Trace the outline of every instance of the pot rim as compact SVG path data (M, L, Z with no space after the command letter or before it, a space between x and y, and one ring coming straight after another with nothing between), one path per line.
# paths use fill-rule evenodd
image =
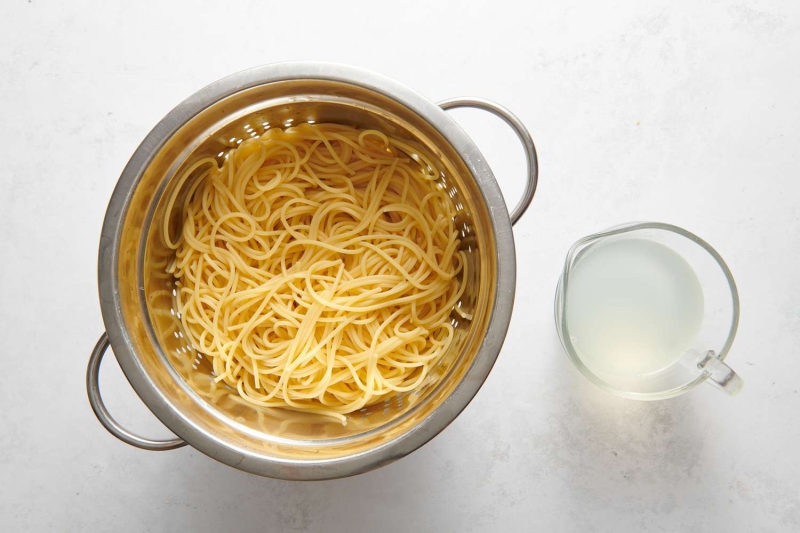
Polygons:
M102 315L115 357L131 385L150 410L172 431L195 448L215 459L241 470L276 478L307 479L328 479L358 474L389 463L421 447L451 423L476 395L494 365L506 336L513 306L516 281L516 264L514 242L508 210L494 175L477 147L456 122L440 107L422 95L391 79L361 68L326 62L291 62L259 66L227 76L196 92L170 111L147 135L124 168L110 199L101 232L98 266L98 285ZM300 461L265 456L230 446L195 425L155 387L139 361L122 317L118 273L121 234L131 198L138 183L154 156L174 133L205 108L231 95L263 84L294 79L305 79L346 83L377 92L395 100L425 119L448 141L460 156L480 188L488 211L496 248L496 291L487 330L471 368L453 391L430 415L409 431L376 447L349 456L311 461Z

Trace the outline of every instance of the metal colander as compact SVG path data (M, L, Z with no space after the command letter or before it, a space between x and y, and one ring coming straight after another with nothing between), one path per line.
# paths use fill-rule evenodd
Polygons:
M106 214L99 251L99 291L106 331L91 356L87 377L90 402L104 427L129 444L152 450L170 449L188 444L225 463L256 474L289 479L323 479L357 474L396 460L430 440L460 413L483 383L499 353L509 323L515 288L515 258L511 223L520 217L534 196L537 174L536 152L531 138L519 120L497 104L477 99L455 99L436 105L398 83L366 71L339 65L315 63L292 63L259 67L218 81L184 101L157 125L139 147L121 175ZM465 294L450 317L457 331L450 349L418 390L395 395L349 415L345 426L330 417L246 404L224 383L214 383L210 363L187 343L175 306L174 279L165 270L174 253L161 243L159 228L167 215L165 205L184 166L202 156L222 157L228 149L270 127L295 125L304 122L333 122L378 129L406 141L438 163L441 182L452 197L457 210L456 221L470 265ZM529 173L525 195L510 218L494 177L475 145L443 109L466 106L477 107L498 115L514 128L526 148ZM113 420L102 403L97 382L100 360L109 343L133 388L155 415L181 438L156 442L130 433Z

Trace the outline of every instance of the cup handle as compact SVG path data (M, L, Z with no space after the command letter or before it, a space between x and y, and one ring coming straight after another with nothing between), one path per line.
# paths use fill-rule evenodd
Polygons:
M739 393L743 387L744 382L732 368L722 361L718 359L715 352L712 350L707 352L703 359L697 365L698 369L708 375L706 382L725 392L730 395L735 395Z
M459 108L477 108L492 113L506 122L514 131L522 143L525 152L527 167L527 181L525 190L521 199L510 215L512 225L516 224L532 202L538 181L538 160L535 146L532 137L522 122L511 111L496 103L482 98L472 97L458 97L445 100L437 104L444 110Z
M102 358L109 346L108 335L104 332L95 346L90 357L87 369L86 382L88 398L95 415L107 431L122 441L132 446L147 450L156 451L172 450L186 445L187 443L179 438L168 440L154 440L141 437L129 431L120 425L109 413L103 402L99 387L99 369Z

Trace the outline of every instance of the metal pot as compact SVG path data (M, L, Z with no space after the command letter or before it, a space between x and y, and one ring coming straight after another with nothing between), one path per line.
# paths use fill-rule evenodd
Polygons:
M512 224L522 216L534 196L538 171L534 143L522 123L502 106L478 98L458 98L435 104L415 92L387 78L358 68L324 63L285 63L254 68L222 79L197 92L171 111L146 137L125 168L112 195L104 221L99 250L98 278L101 309L106 328L91 356L87 373L88 398L98 419L111 433L131 445L150 450L168 450L188 444L213 458L244 471L276 478L309 480L341 477L361 473L389 463L422 446L452 422L479 390L495 362L505 338L513 306L516 270ZM155 235L166 214L162 199L168 197L183 166L200 155L216 155L271 126L295 124L306 121L337 122L376 128L407 140L440 163L440 174L458 209L456 220L462 230L462 248L467 247L471 273L460 316L453 315L457 333L450 351L420 390L394 397L350 415L346 425L317 415L245 405L226 385L214 383L202 358L197 358L184 339L174 306L171 276L163 269L171 256ZM494 176L476 146L444 110L459 107L476 107L497 115L512 127L524 145L528 171L525 194L510 217ZM127 379L147 406L179 439L160 441L142 438L119 426L103 405L98 385L99 365L110 344Z

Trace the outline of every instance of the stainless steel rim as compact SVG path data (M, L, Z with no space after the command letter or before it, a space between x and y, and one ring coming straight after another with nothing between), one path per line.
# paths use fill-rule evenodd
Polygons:
M103 226L99 250L98 279L101 306L108 337L121 367L136 392L156 416L171 430L192 446L214 458L242 470L271 477L284 477L285 467L290 466L300 479L323 479L352 475L379 467L410 453L431 439L453 421L477 393L495 362L505 338L513 306L516 276L515 252L510 218L498 185L480 152L459 126L438 106L419 94L392 80L362 69L330 63L302 62L261 66L229 76L212 84L189 97L166 116L148 135L136 151L121 175L109 204ZM411 431L378 447L347 457L301 463L262 456L227 445L198 427L162 395L142 367L126 331L121 311L117 276L120 236L130 198L152 157L175 131L209 105L237 92L266 83L293 79L311 79L335 81L356 85L387 95L422 116L446 138L459 153L480 187L487 205L496 243L496 295L491 318L479 355L458 387L432 414ZM528 193L522 204L530 203L536 179L531 174Z

